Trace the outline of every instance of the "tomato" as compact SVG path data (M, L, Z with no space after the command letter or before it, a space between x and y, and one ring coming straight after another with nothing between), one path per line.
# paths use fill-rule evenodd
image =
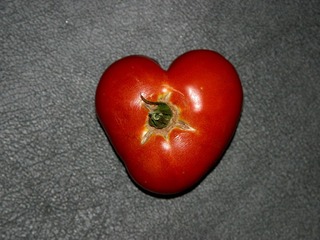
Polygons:
M103 74L97 87L95 100L97 116L117 154L122 160L131 178L141 187L149 192L166 195L183 193L196 185L215 165L227 148L234 134L241 114L243 95L240 79L233 65L219 54L210 50L193 50L182 55L173 62L167 71L162 69L156 61L144 56L128 56L113 63Z

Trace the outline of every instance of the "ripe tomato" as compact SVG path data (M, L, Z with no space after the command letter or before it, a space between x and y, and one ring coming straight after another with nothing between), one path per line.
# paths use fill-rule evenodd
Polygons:
M126 167L129 174L135 182L145 190L159 194L177 194L189 189L202 179L215 164L225 151L236 129L241 112L243 95L240 80L234 66L218 53L208 50L194 50L184 54L176 59L166 71L161 68L158 63L151 59L143 56L129 56L115 62L103 74L96 90L96 108L97 116L114 148Z

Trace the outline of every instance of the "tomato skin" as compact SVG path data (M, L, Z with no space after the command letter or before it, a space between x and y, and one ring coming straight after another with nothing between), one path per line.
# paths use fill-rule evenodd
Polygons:
M143 56L129 56L115 62L105 71L101 78L96 91L96 108L97 116L115 150L125 165L128 172L134 181L145 190L159 194L177 194L189 189L202 179L221 157L228 145L236 129L241 114L243 95L240 79L234 67L226 59L216 52L208 50L193 50L182 55L173 62L167 71L163 70L154 60ZM176 127L165 137L158 135L152 135L145 143L141 143L141 139L145 130L148 118L148 112L141 99L141 95L151 101L158 101L158 97L170 92L170 103L179 108L179 117L194 129L189 131Z

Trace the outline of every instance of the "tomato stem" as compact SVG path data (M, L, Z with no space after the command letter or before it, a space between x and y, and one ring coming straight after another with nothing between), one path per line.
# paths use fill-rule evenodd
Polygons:
M140 95L143 102L148 105L152 105L156 106L156 108L149 112L148 116L149 118L148 122L150 126L158 129L162 129L168 126L169 123L173 115L172 111L168 105L169 104L167 104L163 102L153 102L146 99L141 95Z

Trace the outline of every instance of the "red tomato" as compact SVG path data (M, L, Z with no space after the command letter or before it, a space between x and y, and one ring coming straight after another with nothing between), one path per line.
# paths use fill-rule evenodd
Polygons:
M221 157L228 145L236 129L239 120L242 107L243 95L240 80L234 66L218 53L208 50L194 50L184 54L176 59L166 71L161 68L158 63L151 59L143 56L129 56L115 62L103 74L96 90L96 108L97 116L114 148L126 167L128 172L134 181L145 190L159 194L176 194L181 193L191 188L202 179Z

